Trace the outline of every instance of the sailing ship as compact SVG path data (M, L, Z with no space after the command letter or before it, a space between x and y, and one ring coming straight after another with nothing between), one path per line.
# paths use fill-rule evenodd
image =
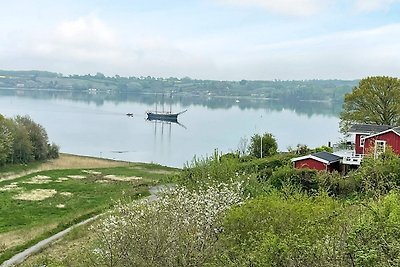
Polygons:
M169 112L155 111L150 111L146 112L147 116L147 120L159 120L164 121L177 122L178 116L179 115L187 111L188 110L186 110L176 113Z
M158 121L173 122L177 123L178 121L178 115L179 115L187 111L187 110L182 111L177 113L173 113L172 111L172 107L171 103L172 103L170 100L170 104L169 111L164 110L164 95L163 93L161 102L162 104L162 111L161 111L157 109L158 105L157 104L158 102L156 101L156 106L155 111L148 111L146 112L147 116L147 120L152 121ZM172 100L172 94L171 92L170 97Z

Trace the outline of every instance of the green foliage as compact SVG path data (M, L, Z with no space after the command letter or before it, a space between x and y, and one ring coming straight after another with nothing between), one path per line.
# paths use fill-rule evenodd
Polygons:
M218 183L230 183L234 181L245 181L244 188L245 192L251 196L256 196L262 194L264 194L270 190L271 185L267 182L274 171L291 163L290 159L292 158L292 154L281 153L265 158L255 158L251 156L245 156L241 157L237 154L231 153L225 154L220 156L216 150L213 156L199 160L196 157L191 164L187 164L176 181L179 183L192 188L196 188L205 182L209 184Z
M349 259L346 252L346 223L352 222L352 218L346 214L347 209L337 201L325 195L313 197L294 192L290 194L274 193L248 201L243 206L235 208L229 212L225 219L224 228L225 230L220 238L221 248L221 255L214 258L214 261L208 266L345 266L349 266Z
M288 147L288 151L293 154L300 155L304 155L312 153L312 151L307 145L301 144L297 144L296 148L290 147Z
M0 166L4 165L7 161L7 160L12 153L13 143L14 140L11 132L7 126L4 119L0 121Z
M55 159L59 157L59 146L54 143L50 144L48 144L48 147L47 152L48 150L47 158L51 159Z
M24 127L28 134L30 140L32 144L32 149L33 155L35 160L42 160L47 159L48 153L48 138L47 134L45 130L41 125L36 123L28 116L17 116L15 119L16 124L20 126Z
M324 151L332 153L333 152L333 148L332 147L324 146L320 146L322 147L318 147L314 149L313 148L313 153L319 152L323 152Z
M275 137L270 133L263 133L262 137L258 134L253 135L251 138L249 148L249 153L250 155L258 158L267 157L271 156L277 153L277 143Z
M239 158L240 164L240 171L248 173L257 173L261 180L267 180L269 177L261 175L261 172L271 173L271 172L280 167L285 166L291 163L290 159L294 156L288 153L279 153L272 156L263 158L256 158L251 156L247 156Z
M328 192L332 196L344 198L353 197L358 195L360 191L360 187L359 183L355 178L352 172L345 176L337 172L319 172L317 176L318 183L319 189Z
M319 186L317 178L318 174L317 170L305 169L296 169L291 166L287 165L274 171L269 179L269 183L274 187L278 189L282 189L286 186L293 186L310 193L314 193L318 191Z
M38 161L42 161L47 159L58 158L59 148L56 144L49 144L47 134L43 126L34 122L29 116L17 116L13 119L7 119L2 116L0 120L0 166L3 166L8 163L13 164L26 164L35 160Z
M341 112L341 125L342 131L346 131L347 127L352 123L365 123L385 125L400 125L400 81L398 78L382 76L377 76L375 77L368 77L361 80L358 86L354 88L352 92L345 95L342 114Z
M387 149L383 154L375 158L373 155L367 155L363 160L362 164L358 170L349 175L358 183L361 192L365 194L370 197L378 198L382 195L387 194L390 190L399 188L400 184L400 158L389 149Z
M348 238L348 250L354 266L400 266L400 194L396 191L389 194L379 201L370 202L365 204L365 208L356 224L353 226Z
M273 192L268 195L251 200L239 207L232 209L224 219L224 231L220 238L220 255L214 257L207 266L331 266L347 267L354 266L399 266L400 260L400 195L396 190L378 201L373 200L364 202L360 204L343 205L343 202L322 194L312 197L293 191L291 193Z
M291 147L288 147L288 151L292 154L300 155L305 155L313 153L320 152L324 151L332 153L333 152L333 148L327 146L323 146L312 149L310 148L306 145L302 144L298 144L295 148Z
M9 120L9 126L12 130L14 139L13 146L13 152L10 161L10 163L23 163L25 164L34 160L33 151L33 145L31 141L30 140L28 132L23 125L20 125L11 120Z
M225 182L225 183L229 182L233 180L241 179L238 172L239 168L239 159L235 156L231 154L220 156L217 150L215 150L213 156L200 159L194 158L191 163L186 164L181 174L180 183L191 188L196 188L200 184L207 183L211 184Z

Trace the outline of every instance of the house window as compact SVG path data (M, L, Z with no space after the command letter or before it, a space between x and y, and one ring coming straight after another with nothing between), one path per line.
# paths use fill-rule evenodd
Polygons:
M387 141L379 140L375 140L375 144L374 153L375 157L376 157L381 154L385 152L386 142Z
M364 147L365 139L363 139L367 136L365 135L361 135L360 138L360 147Z

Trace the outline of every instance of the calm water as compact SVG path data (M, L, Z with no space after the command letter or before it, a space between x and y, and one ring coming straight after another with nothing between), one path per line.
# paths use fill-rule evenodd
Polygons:
M0 94L0 114L10 117L20 114L30 116L46 128L50 140L61 146L61 152L143 162L154 162L171 166L181 167L187 162L192 160L195 155L200 157L212 154L215 148L222 152L229 152L237 149L241 138L250 136L255 133L270 132L276 137L280 150L285 151L288 146L295 146L299 143L306 144L311 147L326 145L328 141L337 141L340 137L338 130L338 114L340 107L319 103L302 102L292 103L281 103L274 101L241 99L239 103L234 99L187 97L179 97L163 100L164 104L153 95L121 95L117 96L61 93L10 91L2 90ZM178 118L181 125L154 124L145 120L145 110L155 110L156 102L159 110L163 107L174 111L189 110ZM126 117L127 112L134 113L133 117Z

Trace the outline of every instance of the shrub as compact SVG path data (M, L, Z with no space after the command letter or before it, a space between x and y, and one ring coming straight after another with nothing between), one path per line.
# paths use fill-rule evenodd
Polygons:
M181 173L180 183L188 187L195 188L205 183L211 184L214 183L228 183L234 180L242 180L238 173L239 167L239 162L236 157L226 156L220 156L217 150L215 150L213 156L200 159L194 158L190 164L186 164Z
M363 213L360 213L358 222L353 228L347 240L348 246L347 250L353 262L353 266L400 266L400 194L394 191L389 194L378 201L374 201L364 204L365 208Z
M290 166L286 166L277 169L273 173L269 180L269 183L276 188L280 189L287 185L297 187L301 189L310 193L315 193L319 187L317 177L318 172L316 170L306 169L295 169Z
M234 205L241 203L242 199L242 187L240 183L229 184L222 184L205 187L197 191L191 191L184 187L178 187L161 195L156 199L152 201L148 199L144 201L118 204L115 211L104 219L96 230L100 241L94 251L96 262L99 266L202 266L214 252L214 248L218 238L218 234L222 231L221 216Z
M378 198L383 195L387 194L391 189L397 189L400 185L400 158L391 151L392 150L387 149L385 153L376 158L371 155L365 156L363 162L358 170L349 175L359 184L359 191L360 191L370 197Z
M347 254L346 247L346 241L348 230L347 226L351 225L353 218L347 214L348 209L335 200L325 195L320 195L316 197L311 197L300 193L286 194L277 192L249 201L245 204L229 211L224 221L225 230L220 239L221 255L214 258L210 266L308 266L350 266L351 261Z
M348 197L352 195L356 195L359 191L359 183L355 179L351 172L346 177L337 172L319 172L317 176L318 183L320 190L323 190L329 193L330 195L338 197Z

